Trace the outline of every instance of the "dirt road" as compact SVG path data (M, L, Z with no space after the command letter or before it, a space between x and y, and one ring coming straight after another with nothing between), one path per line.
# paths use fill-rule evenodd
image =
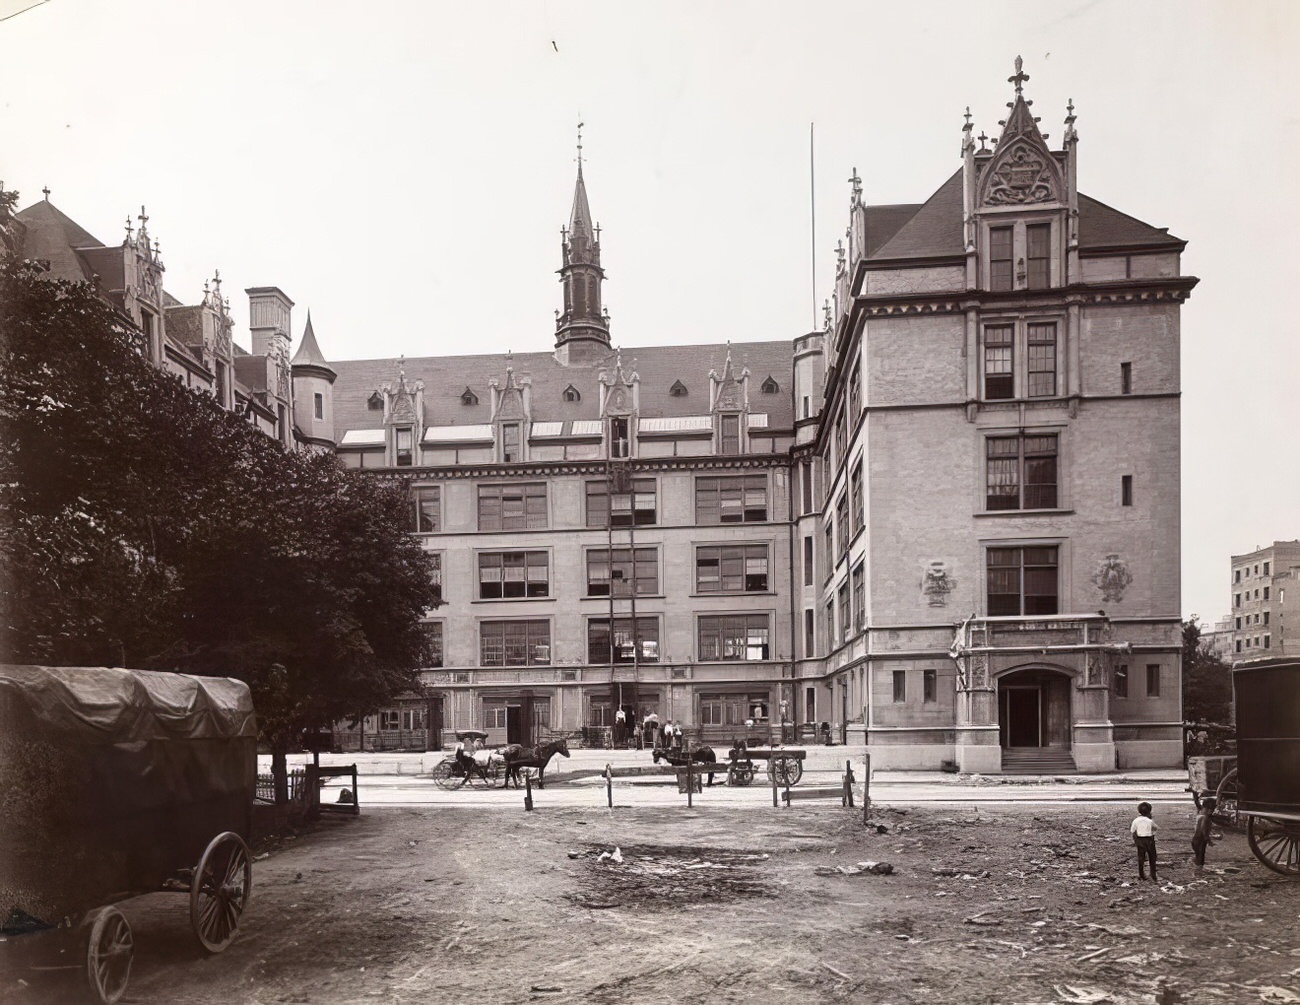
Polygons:
M160 893L124 903L138 951L127 1003L421 1002L777 1003L1300 1002L1300 887L1258 866L1240 835L1229 834L1209 851L1216 873L1194 882L1188 860L1192 815L1187 808L1157 808L1163 885L1137 884L1127 806L878 809L868 829L857 814L830 804L801 804L787 810L721 807L590 810L373 810L358 818L327 819L314 831L278 845L256 864L253 901L236 942L220 956L205 957L192 944L180 898ZM54 984L34 978L24 987L8 974L5 1001L44 1002L54 999Z

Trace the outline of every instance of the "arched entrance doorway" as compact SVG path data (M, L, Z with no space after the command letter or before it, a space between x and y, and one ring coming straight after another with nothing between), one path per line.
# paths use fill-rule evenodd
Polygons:
M1051 748L1067 752L1071 745L1071 678L1067 674L1043 668L1029 668L1005 674L998 681L998 717L1000 744L1004 751Z

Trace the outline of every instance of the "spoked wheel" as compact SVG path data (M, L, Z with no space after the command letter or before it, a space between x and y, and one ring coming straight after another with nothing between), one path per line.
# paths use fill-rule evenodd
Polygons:
M1260 862L1273 871L1291 877L1300 877L1300 822L1251 815L1248 820L1247 831L1249 846Z
M1225 827L1240 829L1240 820L1238 812L1238 775L1237 770L1233 769L1223 776L1215 792L1216 806L1212 818L1216 822Z
M116 907L108 906L97 910L86 920L91 924L86 954L86 970L91 993L104 1005L115 1005L125 992L133 959L133 938L128 922Z
M433 781L441 788L449 790L457 787L462 783L462 778L456 771L456 767L452 759L445 759L434 766L431 773Z
M205 949L214 953L224 950L234 938L240 917L245 909L251 894L252 880L251 856L244 839L234 832L224 832L212 840L204 851L194 875L190 892L190 912L191 924L198 939Z
M769 762L768 771L769 779L774 781L781 786L792 786L798 783L802 775L802 764L798 759L783 757L773 757Z

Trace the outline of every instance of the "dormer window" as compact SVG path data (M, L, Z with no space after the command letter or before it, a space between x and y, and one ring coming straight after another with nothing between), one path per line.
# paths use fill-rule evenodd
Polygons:
M1026 229L1027 245L1027 285L1029 289L1047 289L1050 285L1050 241L1051 227L1050 223L1028 225Z
M770 374L762 383L761 388L762 393L767 394L775 394L780 392L780 386Z
M471 388L467 386L460 396L463 405L472 406L479 404L478 396L473 392Z
M989 248L990 290L995 291L1009 291L1013 289L1013 227L992 227L989 232Z
M563 399L567 402L577 402L581 400L581 394L571 383L563 392Z
M520 429L519 423L506 423L501 426L501 458L503 462L513 462L522 460Z
M687 388L680 380L676 380L670 388L670 395L674 397L685 397L688 393Z
M626 458L630 456L629 419L623 416L610 417L608 424L609 432L609 456L615 458Z
M740 416L736 414L725 414L720 416L720 454L731 455L740 454Z
M395 431L395 442L396 462L397 466L411 466L413 462L413 431L411 427L398 427Z
M372 411L382 411L384 403L383 397L378 390L371 394L367 400L367 408Z

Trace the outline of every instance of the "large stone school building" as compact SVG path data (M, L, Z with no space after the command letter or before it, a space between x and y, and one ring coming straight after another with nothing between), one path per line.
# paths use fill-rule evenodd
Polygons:
M409 356L400 360L331 360L309 322L290 361L291 301L276 287L251 288L254 354L233 347L220 292L189 309L161 289L161 260L131 232L122 250L107 249L45 204L22 212L41 241L83 245L53 249L69 269L106 275L106 260L126 256L123 303L144 317L152 357L250 416L292 448L334 450L345 464L409 486L412 530L437 559L443 604L428 614L424 691L358 723L347 741L368 747L441 745L458 729L485 729L491 742L533 742L560 732L602 741L619 711L681 723L689 734L716 745L741 736L807 741L825 723L836 742L867 743L877 767L1100 771L1180 761L1179 312L1197 280L1180 274L1182 240L1079 192L1076 116L1067 106L1060 148L1050 148L1023 90L1028 78L1017 61L1008 113L991 141L966 117L957 169L917 204L871 205L855 172L825 329L770 341L620 348L611 333L599 236L579 159L573 202L559 245L560 295L553 333L524 353ZM150 281L147 296L131 292L132 268Z

